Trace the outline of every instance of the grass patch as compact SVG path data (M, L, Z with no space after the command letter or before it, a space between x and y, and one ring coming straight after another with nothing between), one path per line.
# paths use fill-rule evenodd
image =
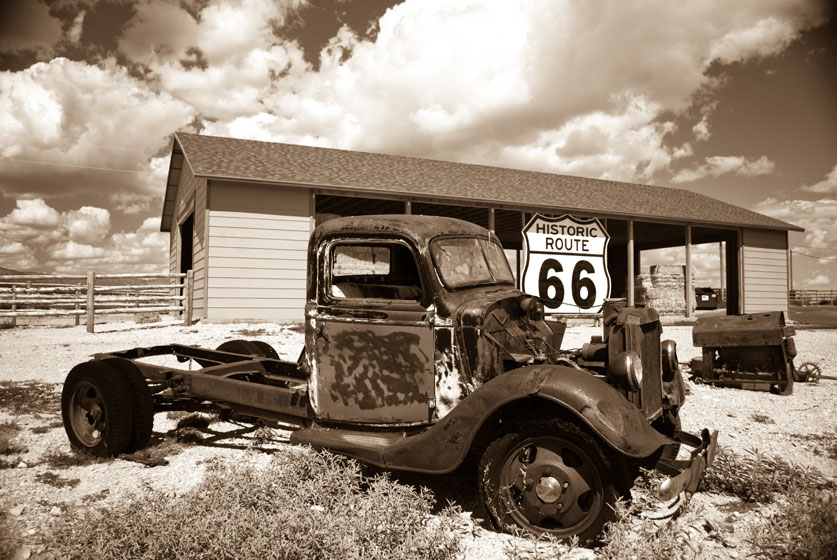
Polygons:
M429 516L435 498L426 490L417 490L394 482L387 476L364 477L357 462L327 453L307 449L274 457L262 467L247 461L210 463L203 481L194 488L175 498L150 487L134 498L81 514L62 516L54 528L51 554L64 558L99 557L133 559L186 558L203 559L231 558L344 559L419 559L444 560L455 558L460 549L458 534L453 530L456 512L448 510L436 517Z
M824 456L837 461L837 437L833 434L793 434L793 437L804 441L810 444L813 453L819 456Z
M264 328L254 329L247 328L243 328L232 332L235 334L239 334L245 337L258 337L267 335L268 333Z
M660 523L641 517L643 505L636 503L628 504L620 500L616 505L617 520L606 524L601 537L603 544L597 551L596 557L605 560L622 560L636 558L647 560L668 560L674 558L686 558L693 557L694 553L681 535L682 529L678 523L670 520Z
M208 415L200 413L192 413L185 416L179 417L176 424L175 430L181 430L185 428L192 428L198 430L206 430L215 419Z
M736 496L745 501L767 503L772 502L775 493L787 493L792 490L801 489L819 489L833 487L833 483L828 481L824 475L816 469L789 463L782 458L765 455L756 450L749 450L745 456L735 454L723 447L719 446L715 461L707 471L702 483L704 490Z
M22 382L0 381L0 410L8 411L14 415L27 414L36 414L59 411L61 394L60 390L61 384L55 384L35 382Z
M80 479L76 478L68 479L49 471L44 473L38 473L35 478L39 482L58 488L67 488L65 487L73 488L80 483Z
M18 433L21 429L16 423L7 421L7 422L0 423L0 455L11 455L24 453L28 450L26 446L21 443L17 440Z
M830 491L824 492L809 488L792 490L787 494L785 501L775 514L749 530L745 538L754 552L753 556L770 560L837 559L837 514L837 493Z
M17 528L7 513L3 510L0 514L0 558L9 559L13 558L20 545L20 540Z
M751 415L751 420L758 423L767 424L775 424L775 421L769 416L763 414L755 413Z

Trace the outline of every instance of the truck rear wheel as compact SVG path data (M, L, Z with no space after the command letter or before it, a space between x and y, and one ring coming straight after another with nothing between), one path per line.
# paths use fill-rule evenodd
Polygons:
M126 451L130 453L146 447L152 433L154 410L153 399L144 376L134 364L127 360L115 358L102 360L120 375L126 378L130 384L131 388L132 415L133 425L131 436Z
M65 381L62 392L62 417L68 437L73 447L97 456L109 456L124 452L131 440L133 425L133 405L131 398L132 388L127 376L120 375L105 363L94 360L77 365L70 372Z
M535 534L549 534L559 538L569 538L577 535L582 542L597 536L606 521L612 518L617 495L608 458L595 438L575 423L554 419L524 422L515 430L494 441L486 450L480 463L479 482L480 494L495 526L508 533L520 527Z

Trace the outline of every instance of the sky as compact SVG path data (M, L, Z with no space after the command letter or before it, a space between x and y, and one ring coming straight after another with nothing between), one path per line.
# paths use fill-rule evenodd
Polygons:
M804 227L805 233L791 233L794 288L837 289L837 16L833 2L816 0L694 0L686 3L663 0L610 1L393 0L6 0L0 6L0 268L57 273L163 271L168 258L168 234L159 230L172 133L179 131L450 160L688 189ZM718 245L695 246L693 258L698 284L718 285ZM682 248L645 254L642 263L685 263Z

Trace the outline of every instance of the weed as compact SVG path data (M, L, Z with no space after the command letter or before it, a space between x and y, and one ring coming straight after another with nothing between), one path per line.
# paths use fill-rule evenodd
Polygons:
M186 428L193 428L197 430L206 430L214 419L208 415L200 413L193 413L188 415L180 417L177 421L175 430L180 430Z
M678 525L668 520L661 523L643 517L639 514L645 506L637 503L627 504L621 501L616 503L617 520L607 523L602 534L603 546L597 550L597 557L606 560L623 560L629 558L639 558L651 560L666 560L672 558L684 558L693 556L689 546L681 537Z
M61 558L93 557L150 559L159 558L250 558L363 559L445 560L456 557L460 547L453 513L446 511L434 518L429 516L434 498L426 489L416 490L394 482L387 476L364 477L357 462L307 448L274 457L262 467L255 461L211 462L201 483L176 498L149 487L135 497L76 515L65 515L56 521L50 553Z
M827 434L793 434L793 437L810 443L812 448L813 453L820 456L824 455L834 460L837 460L837 437L832 433Z
M66 487L73 488L80 483L80 479L76 478L68 479L49 471L42 473L38 473L35 477L37 481L58 488L62 488Z
M54 384L35 382L22 382L0 381L0 409L8 411L14 415L53 412L60 409L60 384Z
M82 497L81 501L85 504L89 504L100 501L106 498L110 494L110 490L106 488L94 494L89 494Z
M739 456L719 446L715 461L707 471L703 481L705 490L737 496L745 501L768 503L772 501L775 492L787 492L792 489L825 488L834 486L816 469L789 463L782 458L764 455L756 450L749 450L747 456Z
M68 453L63 451L58 452L51 451L42 456L42 460L47 466L57 469L65 469L78 466L82 466L107 462L112 461L112 458L108 458L98 457L91 454L76 450Z
M791 559L837 559L837 533L833 530L837 525L837 492L823 492L808 488L804 489L792 489L786 496L785 503L771 516L755 526L750 528L745 538L754 552L754 556L770 560Z
M268 334L264 328L254 329L244 328L233 332L235 334L239 334L245 337L255 337L264 336Z
M267 426L261 425L254 430L253 435L253 445L257 447L266 445L271 442L274 438L273 430Z
M758 423L767 424L775 424L775 421L769 416L763 414L755 413L751 415L751 420Z
M17 441L17 434L22 428L12 421L0 423L0 455L10 455L22 453L25 453L27 450L26 446Z
M185 444L193 444L203 442L203 437L201 431L196 428L190 427L184 427L186 428L175 429L172 433L177 442Z

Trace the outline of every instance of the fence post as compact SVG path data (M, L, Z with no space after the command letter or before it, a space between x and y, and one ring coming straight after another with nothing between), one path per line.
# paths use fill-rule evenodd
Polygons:
M16 297L16 286L12 284L11 291L11 296L12 300L11 311L16 313L17 309L17 304L15 303ZM10 323L12 327L17 327L17 317L13 316Z
M79 314L74 314L74 322L77 327L80 323L80 318ZM80 291L77 287L74 293L74 299L78 300L80 297ZM81 308L77 300L74 304L74 310L77 311Z
M94 332L95 317L94 302L95 272L89 271L87 278L87 294L86 313L87 323L86 325L88 334Z
M192 323L193 303L193 294L194 274L191 268L187 273L185 280L185 288L183 292L185 297L183 301L184 312L183 313L184 325L189 327Z

